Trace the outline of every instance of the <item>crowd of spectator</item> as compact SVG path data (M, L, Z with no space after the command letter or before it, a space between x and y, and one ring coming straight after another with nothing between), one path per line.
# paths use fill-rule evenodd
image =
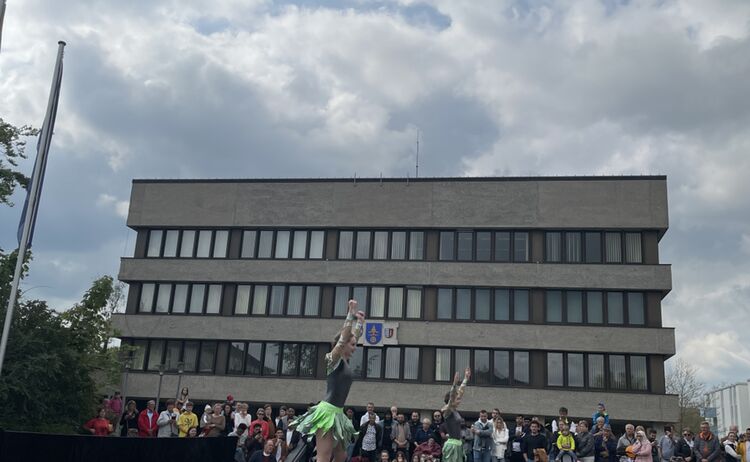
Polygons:
M568 417L567 408L560 407L557 418L547 423L543 417L517 416L512 424L506 424L497 408L489 412L481 410L476 421L466 420L462 434L464 454L467 462L617 462L749 462L750 428L741 434L736 426L731 426L728 434L721 438L711 432L708 422L703 422L697 434L687 427L675 435L671 426L663 427L663 435L658 438L656 429L626 424L622 435L615 435L610 424L610 416L601 402L590 419L576 421ZM121 437L175 437L179 438L236 437L235 462L285 462L289 454L303 441L301 434L288 426L298 413L292 406L281 406L277 412L268 404L257 408L252 414L248 403L238 402L230 395L225 402L206 405L199 418L186 392L177 400L167 400L165 409L157 413L155 400L148 401L145 409L139 411L134 401L128 401L124 408L120 395L116 393L112 398L104 401L96 416L83 426L85 431L98 436L109 436L118 428ZM405 413L394 406L382 414L377 414L374 403L368 403L362 417L356 417L353 408L346 408L346 414L358 431L358 438L350 444L347 452L350 462L439 462L442 454L442 445L448 438L441 411L435 411L430 415L423 415L416 411Z

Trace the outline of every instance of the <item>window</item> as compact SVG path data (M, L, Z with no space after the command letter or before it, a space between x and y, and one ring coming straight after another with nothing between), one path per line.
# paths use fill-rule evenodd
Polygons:
M203 311L204 302L205 298L205 284L193 284L191 287L191 292L189 312L192 314L201 314Z
M264 285L255 285L253 292L253 300L252 315L265 315L268 301L268 286Z
M222 290L222 285L218 284L212 284L208 286L208 293L206 305L206 314L218 314L221 308Z
M420 352L419 348L413 347L404 347L404 366L403 379L408 380L418 380L419 376L419 358Z
M179 235L179 230L167 230L165 236L165 240L163 254L164 257L176 257L177 255Z
M371 287L371 299L369 316L375 318L381 318L385 317L385 297L386 291L385 287Z
M503 385L510 385L510 352L497 350L493 353L493 380L496 384Z
M284 308L285 288L286 287L282 286L275 285L271 287L271 293L269 311L269 315L280 315L284 314Z
M605 378L604 359L604 355L600 354L588 354L588 387L601 389L605 388Z
M491 232L476 232L476 261L491 261L491 245L492 243Z
M530 381L529 364L529 353L520 351L513 352L514 370L513 375L515 384L522 385L529 385Z
M339 231L339 238L338 259L352 259L352 254L354 234L352 231Z
M368 231L358 231L356 235L357 239L356 244L356 252L355 259L370 259L370 247L371 233Z
M380 378L381 376L382 353L382 349L378 348L367 348L366 351L367 355L366 372L366 378Z
M245 230L243 232L241 254L241 258L255 258L255 254L256 242L257 231L251 230Z
M294 231L293 238L293 243L292 258L297 259L304 259L306 254L307 242L307 231Z
M231 342L230 344L228 358L227 373L230 374L241 375L244 370L246 344L243 342Z
M362 377L363 371L364 371L363 364L364 354L365 348L357 348L350 359L349 363L352 373L354 377Z
M214 238L213 258L226 258L227 256L229 234L229 230L216 230Z
M400 347L385 347L385 367L384 378L389 379L399 379L400 375L401 351Z
M196 258L209 258L210 254L212 235L212 230L200 230L198 233L198 241L196 253Z
M581 237L580 233L576 232L565 232L566 256L566 261L570 263L577 263L581 262Z
M391 236L391 259L396 260L402 260L406 258L406 232L401 231L397 232L393 232Z
M528 232L514 232L514 262L525 262L529 261Z
M315 367L317 350L316 345L304 344L300 345L299 366L299 370L298 375L301 377L313 377L315 372Z
M321 288L318 286L306 286L305 301L305 316L319 316L320 298Z
M529 290L524 290L516 289L513 291L514 297L514 305L513 309L514 317L513 321L529 321Z
M169 308L171 292L171 284L158 284L158 292L155 310L156 313L165 313L169 312Z
M297 370L299 362L299 344L290 343L286 343L283 345L281 365L281 375L286 376L293 376L297 375Z
M421 304L422 293L421 289L413 288L409 288L407 291L407 304L406 317L412 319L421 319Z
M457 260L462 261L471 261L473 256L473 232L457 232L458 239L457 252Z
M467 349L454 349L455 363L453 369L453 373L458 372L460 377L464 377L463 376L465 369L471 367L471 361L470 359L471 351Z
M290 231L285 230L281 230L276 232L276 238L275 245L274 258L279 259L285 259L289 258L290 236Z
M187 309L187 302L188 294L190 286L187 284L176 284L174 288L174 293L173 297L172 310L173 313L185 313Z
M190 258L194 256L196 232L195 230L182 230L182 238L180 248L180 257L185 258Z
M564 370L563 363L563 353L547 353L547 386L564 386L563 372Z
M388 318L399 318L403 317L404 292L403 288L397 287L391 287L389 290L389 301Z
M491 293L489 289L475 289L475 320L490 320L490 293Z
M262 230L259 234L258 245L257 258L271 258L272 254L273 246L273 236L274 232L270 230Z
M607 292L607 320L608 324L624 324L623 299L623 294L620 292Z
M573 387L580 388L584 386L584 355L580 353L567 353L567 387Z
M623 390L627 388L626 370L625 364L626 364L624 355L609 355L609 385L610 389Z
M562 249L561 234L560 232L545 232L545 262L561 262Z
M147 366L149 371L157 371L160 364L162 364L162 359L164 348L164 340L152 340L150 343Z
M492 384L492 379L490 367L490 350L474 350L474 379L476 384Z
M200 346L200 341L186 341L184 344L183 355L183 359L185 370L187 371L196 372L198 365L198 353Z
M373 260L386 260L388 257L388 232L382 231L375 231L373 239Z
M278 375L278 366L280 350L280 343L265 343L265 350L263 366L263 375Z
M422 260L424 257L424 232L418 231L414 231L409 233L409 260Z
M567 323L583 323L583 299L582 292L578 291L568 291L566 294L566 307Z
M592 324L601 324L604 322L603 309L603 297L602 292L590 292L586 292L587 314L587 323Z
M350 291L348 286L337 286L335 289L334 305L333 310L334 316L341 317L346 316L348 309L348 301L350 298L349 293Z
M247 314L248 312L251 298L250 298L252 286L248 285L238 285L236 293L234 314Z
M248 342L247 353L245 360L245 375L261 375L262 369L262 358L263 344L258 342Z
M146 257L160 257L161 253L162 238L163 232L162 230L150 230L149 234L147 252Z
M439 260L445 261L454 259L454 246L455 234L452 232L441 232L440 237Z
M605 235L606 257L606 263L622 263L622 252L621 233L617 232L606 232Z
M441 288L438 290L438 294L437 319L452 319L453 289Z
M300 315L302 312L302 303L304 287L302 286L288 286L287 315Z
M135 370L143 370L145 365L145 358L146 352L148 345L148 340L141 339L134 340L132 345L134 349L132 352L132 368Z
M626 263L642 263L641 233L630 233L625 233L625 245Z
M510 321L510 291L507 289L496 289L494 292L495 297L494 304L495 320L500 321Z
M153 309L154 296L155 288L155 284L151 283L144 283L141 287L140 300L138 310L140 313L146 312L150 313Z
M586 263L601 263L602 261L601 237L601 233L597 232L585 232L585 259Z
M645 325L644 293L632 292L627 294L628 316L628 323L631 325Z
M213 373L214 369L217 345L217 342L211 341L205 341L201 343L199 364L199 368L198 372L205 373Z
M563 320L562 291L553 290L548 290L546 293L546 321L548 322L561 323Z
M436 356L435 381L447 381L452 380L451 373L450 361L451 355L451 349L437 348L436 351Z
M495 232L495 261L502 262L510 262L510 249L511 245L510 236L510 232Z
M630 356L630 389L635 390L644 391L648 391L647 368L647 361L645 356Z
M461 320L467 320L471 319L471 289L465 288L456 289L456 319Z
M323 254L325 235L325 231L311 231L310 236L310 240L309 259L323 259Z

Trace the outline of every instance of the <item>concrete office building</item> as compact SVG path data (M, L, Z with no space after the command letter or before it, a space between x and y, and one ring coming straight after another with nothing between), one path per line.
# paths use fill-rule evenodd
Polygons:
M708 418L713 421L714 427L719 435L724 436L728 434L730 425L738 425L739 431L744 434L745 429L750 427L750 379L746 382L741 382L714 390L707 394L707 407L716 409L715 418Z
M615 422L666 423L677 419L677 398L665 393L664 361L675 353L674 329L662 326L661 301L671 289L671 267L659 262L658 242L668 228L666 178L660 177L450 178L422 179L134 180L127 225L138 232L134 257L122 259L119 278L130 285L126 313L114 317L124 341L137 347L128 379L128 395L143 398L155 396L158 364L166 365L163 396L175 394L178 362L185 363L181 380L195 400L223 400L229 393L242 402L306 405L324 395L324 356L342 323L347 299L355 297L369 316L366 336L351 363L358 377L347 402L359 410L370 400L380 408L432 410L439 407L453 373L469 366L475 372L461 409L468 414L498 406L506 415L553 416L563 404L573 416L590 418L598 402L605 402Z

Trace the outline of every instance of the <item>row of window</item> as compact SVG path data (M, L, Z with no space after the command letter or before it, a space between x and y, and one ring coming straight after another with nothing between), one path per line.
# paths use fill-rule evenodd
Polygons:
M546 231L544 245L545 262L574 263L643 263L642 232L601 231ZM507 231L467 230L463 231L440 231L438 260L444 261L513 262L530 262L530 243L528 231ZM339 230L338 235L337 260L425 260L425 231L356 230ZM251 259L324 259L326 230L287 230L259 229L255 230L243 230L240 257ZM148 236L146 257L213 258L227 258L229 230L151 229Z
M546 356L546 386L561 387L587 389L648 391L648 369L646 356L636 355L548 352ZM500 386L530 386L530 351L495 349L435 348L434 381L439 382L450 382L455 372L462 374L467 367L473 371L471 383L477 385ZM232 375L304 377L315 377L317 360L318 345L305 342L227 342L226 374ZM132 357L132 370L157 371L161 364L167 372L176 372L182 362L185 373L215 373L219 341L136 339L125 342L133 347ZM421 347L388 346L358 348L349 362L355 379L365 380L374 379L417 381L421 379Z
M643 263L642 246L642 236L640 232L602 232L598 231L572 232L550 231L545 233L545 262L581 263Z
M645 325L645 297L643 292L628 292L572 291L546 290L546 308L545 321L549 323L594 324L627 325Z
M229 231L225 230L165 230L155 229L149 231L146 256L151 257L209 258L226 258L227 254L229 235Z
M633 355L569 353L555 352L547 352L546 385L552 387L586 388L599 389L648 391L648 369L646 356Z
M629 325L641 326L646 324L645 295L641 292L556 290L546 290L545 295L545 323ZM437 288L437 320L452 320L512 322L530 322L529 289L451 288ZM235 293L234 315L275 316L320 316L322 285L293 285L239 284ZM345 317L348 299L356 299L368 318L407 319L423 319L423 288L406 286L335 286L333 312L334 317ZM222 311L223 284L143 283L138 306L139 313L210 314L218 314Z

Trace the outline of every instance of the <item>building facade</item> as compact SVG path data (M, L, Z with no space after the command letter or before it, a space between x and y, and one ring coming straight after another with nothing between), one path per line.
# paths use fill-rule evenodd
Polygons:
M715 416L708 417L718 434L724 436L728 434L730 425L737 425L741 433L750 427L750 380L717 389L707 393L707 407L711 409L715 409Z
M119 278L130 286L126 312L113 318L124 342L135 346L126 394L144 399L156 393L160 363L166 370L163 390L176 390L178 362L185 368L180 380L195 400L219 400L232 393L236 400L302 406L320 399L325 392L324 356L343 321L348 298L356 298L369 317L366 334L351 363L357 377L347 403L360 409L371 400L379 407L426 410L438 409L454 372L471 366L474 373L462 406L466 413L497 407L506 415L552 416L565 405L573 416L590 418L598 402L605 402L613 420L661 423L677 420L677 399L665 392L664 361L675 353L674 329L662 326L661 301L671 289L671 267L659 262L658 244L668 226L666 177L637 177L270 180L135 180L133 184L127 225L138 232L134 257L122 259Z

